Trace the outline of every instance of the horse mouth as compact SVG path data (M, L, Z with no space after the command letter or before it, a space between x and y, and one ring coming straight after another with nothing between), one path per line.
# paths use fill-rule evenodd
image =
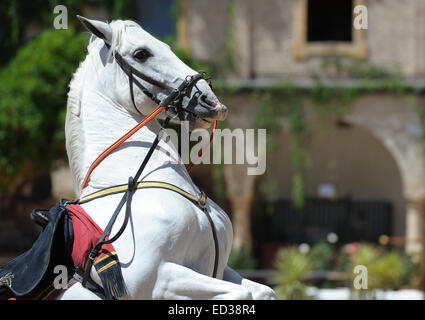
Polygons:
M215 110L214 109L214 114L212 116L204 117L197 114L193 115L195 116L195 128L197 129L199 128L206 129L210 128L212 124L216 121L224 121L227 116L227 108L223 105L220 106L220 107Z
M196 117L196 124L195 126L198 130L199 128L206 129L210 128L214 120L205 118Z

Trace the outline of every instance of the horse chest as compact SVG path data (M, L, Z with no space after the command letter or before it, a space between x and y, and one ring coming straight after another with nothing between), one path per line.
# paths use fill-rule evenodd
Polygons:
M193 238L190 244L190 254L186 257L188 258L187 262L188 266L202 273L209 274L211 273L211 269L217 259L218 275L221 275L226 265L231 248L233 235L231 222L227 214L219 206L209 199L206 206L208 214L202 210L197 210L198 222L197 228L198 232L196 238Z
M227 213L223 210L216 204L211 201L208 212L211 218L213 225L209 227L213 227L218 239L222 241L226 248L226 249L231 246L233 233L232 232L232 225Z

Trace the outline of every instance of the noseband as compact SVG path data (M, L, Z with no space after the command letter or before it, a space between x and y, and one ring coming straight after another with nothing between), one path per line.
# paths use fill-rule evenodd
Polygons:
M182 107L182 100L185 96L189 98L193 87L199 80L204 79L210 84L210 78L206 77L206 73L202 71L194 75L185 78L177 89L173 88L168 96L162 101L158 98L134 77L135 76L151 84L152 85L165 90L171 90L169 88L160 82L144 74L132 66L117 52L115 52L114 56L117 63L128 77L129 81L129 87L132 103L137 112L142 115L135 102L133 83L147 96L158 105L169 106L168 108L174 108L175 112L181 115L184 112L191 112Z

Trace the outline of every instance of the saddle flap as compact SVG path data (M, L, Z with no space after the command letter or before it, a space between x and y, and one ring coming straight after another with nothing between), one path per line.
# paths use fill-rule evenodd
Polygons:
M49 210L37 209L35 209L30 213L30 217L33 221L44 229L47 225L49 221Z
M68 268L72 266L72 260L70 260L70 243L72 246L72 233L70 229L66 207L63 205L65 198L57 203L54 207L46 212L46 210L34 210L30 216L35 222L44 228L30 249L6 264L0 267L0 298L7 296L5 288L17 297L37 296L41 291L52 284L54 276L53 269L55 265L64 265Z

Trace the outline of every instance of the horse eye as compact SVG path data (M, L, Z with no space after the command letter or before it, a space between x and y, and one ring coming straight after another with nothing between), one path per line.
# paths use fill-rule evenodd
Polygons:
M141 62L145 62L148 58L152 56L152 55L149 50L145 49L139 49L134 55L135 58Z

